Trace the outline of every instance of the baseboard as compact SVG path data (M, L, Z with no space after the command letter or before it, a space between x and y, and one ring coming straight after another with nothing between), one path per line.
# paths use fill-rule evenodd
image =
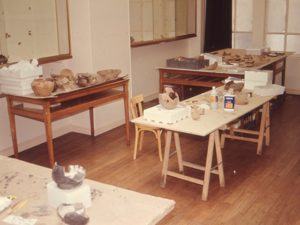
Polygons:
M158 94L160 93L155 93L150 95L144 96L144 102L152 101L153 100L158 98Z
M19 143L18 144L18 148L19 152L21 152L25 150L46 142L46 138L45 134L41 135L40 135L32 139ZM72 127L66 126L64 127L53 131L53 138L55 138L63 135L72 131ZM14 154L13 147L11 146L9 147L4 149L0 151L0 155L9 156Z
M63 135L70 132L76 132L84 134L90 135L90 129L88 128L77 126L69 126L69 125L62 128L53 131L53 138L55 138ZM21 152L25 150L46 142L46 138L44 134L39 136L38 136L30 140L19 143L18 144L18 148L19 152ZM120 120L112 123L106 126L96 129L95 130L95 136L101 134L124 124L124 120ZM14 154L13 147L11 146L9 147L4 149L0 151L0 155L9 156Z
M104 126L100 128L96 128L95 131L95 136L96 136L103 133L113 129L120 126L124 124L124 120L119 120L121 121L116 121L106 126ZM90 135L90 129L85 127L76 126L72 125L74 126L71 126L72 131L75 132L81 133L83 134Z
M286 89L286 92L287 94L300 95L300 90L298 89L299 90L293 89Z

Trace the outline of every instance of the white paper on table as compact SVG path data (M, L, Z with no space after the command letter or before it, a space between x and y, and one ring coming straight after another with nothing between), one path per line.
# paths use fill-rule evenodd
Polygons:
M14 215L10 215L6 217L3 220L3 222L14 225L34 225L37 221L37 219L26 219L22 217Z
M10 199L6 197L1 197L0 195L0 212L1 212L9 206L10 206L11 202L12 203L11 199Z

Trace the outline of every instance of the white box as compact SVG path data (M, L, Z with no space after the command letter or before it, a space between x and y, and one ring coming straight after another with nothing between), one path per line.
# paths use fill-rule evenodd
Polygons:
M273 71L271 70L253 70L249 71L245 71L245 81L249 80L254 81L261 81L268 82L270 84L272 83L273 73Z
M205 53L203 54L204 58L205 59L209 60L209 65L211 65L215 63L216 61L219 65L220 64L224 61L223 60L222 56L214 54L209 53Z
M247 80L249 81L245 81L244 85L244 89L248 90L252 90L257 86L264 86L269 84L268 82L258 81L253 81L249 80L251 81Z
M48 204L53 207L55 208L59 206L60 204L65 203L69 204L76 203L80 202L81 203L87 208L91 206L91 193L90 186L86 184L82 184L82 185L74 189L69 190L65 190L58 188L56 183L53 181L47 184L47 188Z
M252 90L257 86L264 86L270 84L272 84L273 75L273 71L269 70L254 70L252 71L245 71L245 84L244 88L248 90Z
M36 77L42 75L43 75L43 70L41 66L37 66L39 67L27 68L21 70L5 69L0 69L0 76L17 78L21 78Z
M176 123L188 117L189 115L189 110L187 107L179 106L178 106L174 109L166 109L161 106L162 105L158 105L144 110L144 118L148 120L166 124L171 124Z
M28 95L33 93L31 86L32 81L36 78L38 78L38 76L20 78L13 76L12 74L8 76L9 75L3 75L3 71L2 70L2 75L0 75L0 83L2 87L2 89L1 87L3 93L15 95Z
M26 88L31 87L31 84L34 79L39 77L22 78L13 78L4 76L0 76L0 84L5 85L15 86L21 88Z

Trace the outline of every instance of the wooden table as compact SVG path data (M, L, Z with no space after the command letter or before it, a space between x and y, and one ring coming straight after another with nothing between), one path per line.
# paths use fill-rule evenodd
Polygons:
M202 196L202 200L207 201L210 178L211 173L218 175L220 184L221 187L225 186L225 180L223 166L219 129L220 129L231 122L256 109L262 108L262 113L260 130L252 134L257 136L256 140L257 144L257 153L258 155L262 154L262 148L265 139L268 146L270 141L269 106L269 102L274 96L269 96L263 97L254 95L249 101L248 105L237 105L234 112L225 112L222 107L222 103L220 102L217 111L208 110L200 119L196 121L189 117L174 124L165 124L147 120L142 117L132 120L133 123L150 126L158 127L166 130L166 142L163 161L162 176L162 186L165 186L167 176L171 176L198 184L203 185ZM204 166L189 162L184 161L182 157L179 133L183 133L201 136L209 136L209 139L207 151L206 162ZM178 162L179 172L172 171L168 170L169 158L175 154L171 154L170 149L171 143L173 136L175 141L175 150ZM200 179L185 175L184 172L184 167L189 167L195 169L204 171L204 179ZM208 92L189 99L183 103L186 104L196 101L200 102L206 99L209 94ZM212 166L214 150L216 152L217 162L217 166Z
M118 79L118 80L72 91L45 98L39 98L32 96L19 96L7 94L6 97L9 116L14 153L15 157L18 158L18 152L17 133L15 121L15 115L24 117L43 122L45 126L49 160L51 167L55 161L54 155L52 131L52 121L58 120L84 111L89 109L91 135L94 136L94 121L93 108L103 104L111 102L123 98L124 103L125 126L127 143L128 145L130 140L129 133L129 120L128 83L128 79ZM32 105L38 106L41 108L31 107L32 108L26 106L28 103Z
M284 53L275 57L271 57L265 56L263 62L255 64L253 67L219 67L215 70L210 70L202 69L198 70L177 68L163 67L158 68L159 72L159 90L161 94L164 90L164 85L174 85L179 87L179 95L185 100L184 87L188 86L193 87L201 87L210 88L214 86L218 87L223 85L222 81L228 77L244 78L244 72L247 70L273 70L273 83L275 83L275 80L278 75L281 74L281 85L285 85L285 73L286 57L292 53ZM238 54L242 56L246 54L246 50L240 49L226 49L218 51L220 55L224 51L231 52L231 54Z

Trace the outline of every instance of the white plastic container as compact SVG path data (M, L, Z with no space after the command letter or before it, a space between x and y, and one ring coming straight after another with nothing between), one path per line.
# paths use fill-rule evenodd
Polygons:
M83 204L86 208L90 207L92 203L91 198L91 191L90 186L84 183L80 186L73 189L67 190L65 190L58 188L56 183L52 181L47 184L47 188L48 204L54 208L58 207L61 203L71 204L79 202L83 203Z
M188 107L177 106L176 108L172 109L166 109L160 105L158 105L144 110L144 118L150 121L152 121L165 124L173 124L178 122L186 118L190 115L190 111Z
M209 99L210 105L211 110L216 110L218 107L218 96L217 91L214 85L212 88L212 91L211 91Z
M254 70L252 71L245 71L245 82L244 89L251 90L252 90L257 86L262 86L270 84L272 84L273 75L273 71L269 70Z

